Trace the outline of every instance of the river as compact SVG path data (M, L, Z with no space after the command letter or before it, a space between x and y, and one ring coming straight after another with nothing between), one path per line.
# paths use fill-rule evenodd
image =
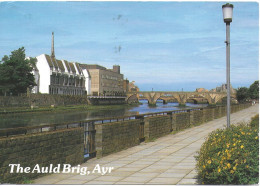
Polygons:
M38 112L32 113L14 114L0 115L0 129L11 128L30 126L44 125L47 124L60 123L78 121L82 120L99 119L111 117L127 116L132 115L138 114L142 114L154 112L159 112L175 110L181 109L178 107L179 103L173 103L163 104L162 100L157 101L156 107L149 107L147 100L139 100L143 104L131 107L126 107L122 106L122 108L118 107L114 109L98 110L79 110L59 112ZM182 108L183 109L198 107L206 107L208 104L200 104L186 103L186 107Z

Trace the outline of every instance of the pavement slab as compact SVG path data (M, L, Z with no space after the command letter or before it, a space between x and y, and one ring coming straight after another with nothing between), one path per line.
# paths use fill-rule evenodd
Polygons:
M209 133L216 129L225 127L226 123L226 117L222 117L194 127L180 131L175 134L170 134L155 140L155 141L146 143L144 142L139 145L107 156L99 159L95 158L89 160L81 165L81 167L88 167L88 170L92 170L98 163L102 166L110 166L115 168L111 173L103 175L97 173L88 175L72 174L57 174L47 175L34 180L33 184L83 184L92 185L99 184L110 185L114 184L121 185L138 184L161 185L171 184L176 185L190 185L197 184L197 173L195 169L196 161L194 157ZM234 124L244 122L249 122L252 117L259 113L259 105L255 105L235 113L231 114L231 124Z

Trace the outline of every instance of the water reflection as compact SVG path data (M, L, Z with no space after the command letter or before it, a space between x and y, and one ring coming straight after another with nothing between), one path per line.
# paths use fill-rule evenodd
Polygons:
M142 114L155 112L159 112L168 111L184 109L198 107L205 107L209 104L200 104L186 103L186 107L182 108L178 107L179 105L179 103L175 102L171 103L163 104L163 100L158 100L156 104L156 107L149 107L148 105L148 101L146 100L140 100L140 103L142 103L142 105L140 105L128 111L133 111L139 113L137 114Z
M125 116L138 114L142 114L154 112L159 112L175 110L181 109L178 107L179 103L173 103L163 104L162 100L157 101L156 107L149 107L147 100L139 100L143 104L132 108L128 108L124 107L120 108L103 110L90 110L61 112L54 112L32 113L20 114L0 115L0 129L9 128L21 127L28 126L34 126L47 124L58 123L78 121L82 120L97 119L112 117ZM208 104L197 104L187 103L185 108L200 107L204 107Z

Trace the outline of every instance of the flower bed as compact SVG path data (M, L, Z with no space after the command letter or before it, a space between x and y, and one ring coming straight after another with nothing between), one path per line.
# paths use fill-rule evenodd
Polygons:
M197 163L196 169L197 167L199 182L202 184L254 184L258 183L259 177L259 127L258 121L259 116L255 116L249 125L242 124L238 126L233 125L228 129L219 129L212 132L202 146L196 157Z

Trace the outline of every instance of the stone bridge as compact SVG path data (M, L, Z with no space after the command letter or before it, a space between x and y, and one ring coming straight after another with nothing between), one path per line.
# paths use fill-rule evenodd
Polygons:
M171 92L157 91L141 91L139 92L128 92L127 95L126 101L128 102L129 99L134 97L138 99L144 99L148 100L148 103L151 104L156 104L156 103L158 99L167 100L172 99L176 99L179 104L181 105L185 105L187 100L190 99L196 100L198 98L202 98L207 100L208 102L208 104L215 104L227 96L227 93L225 92L175 92L169 91ZM236 94L231 94L231 98L236 99Z

